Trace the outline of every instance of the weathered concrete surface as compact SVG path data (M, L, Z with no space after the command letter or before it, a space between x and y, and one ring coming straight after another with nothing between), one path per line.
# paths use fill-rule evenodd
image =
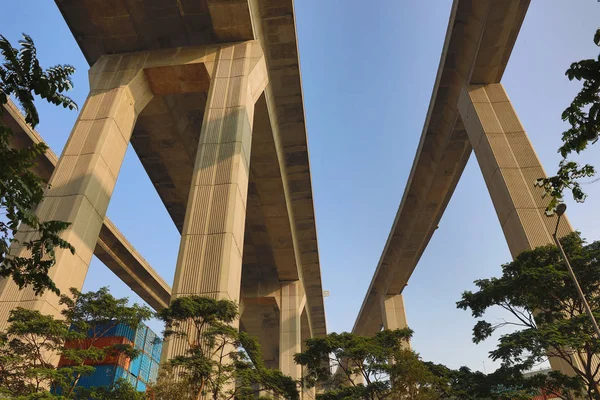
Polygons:
M501 79L528 7L530 0L454 0L444 46L428 112L418 149L402 200L382 255L353 329L356 334L371 335L378 331L383 324L380 303L382 296L398 294L402 292L437 226L468 160L472 149L457 109L458 98L464 85L497 83Z
M105 218L94 253L100 260L137 294L153 308L157 310L164 308L169 304L171 293L171 288L125 238L108 218ZM9 101L2 116L2 122L11 128L13 135L11 145L16 148L24 148L43 141L41 136L26 124L22 115L13 103ZM58 156L49 148L44 156L37 160L37 167L35 172L45 180L49 179L58 161Z
M55 0L89 63L93 64L101 55L194 46L256 39L261 42L270 76L263 105L257 104L265 115L263 125L272 135L270 150L251 160L242 283L267 276L267 280L302 280L306 293L311 333L321 336L326 331L308 155L294 19L293 1L289 0L114 0L106 3L89 0ZM149 106L154 111L140 114L131 142L178 229L182 230L193 166L206 97L205 92L184 95L157 96ZM175 121L188 121L183 126ZM152 53L160 58L160 51Z

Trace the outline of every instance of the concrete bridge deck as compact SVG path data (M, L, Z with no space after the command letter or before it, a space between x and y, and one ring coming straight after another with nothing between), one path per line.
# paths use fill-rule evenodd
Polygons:
M563 236L574 231L566 217L558 222L556 215L548 216L545 211L550 201L542 188L535 186L537 180L547 175L504 88L500 82L529 5L529 0L454 0L445 42L430 104L420 142L403 198L382 255L354 327L353 332L363 335L372 335L383 327L393 329L407 326L402 292L437 226L473 149L510 251L513 257L526 250L553 243L553 233ZM552 358L550 362L553 368L568 374L572 373L571 367L565 362Z
M439 67L429 107L419 145L405 191L383 252L352 331L361 335L372 335L384 325L381 302L383 297L399 295L406 285L430 239L434 233L472 152L471 144L458 110L458 101L464 86L492 84L500 82L529 5L530 0L455 0L453 4Z
M300 278L306 290L308 313L312 334L322 336L326 331L306 135L293 6L293 0L116 0L108 2L89 0L55 0L88 62L93 65L101 55L146 51L153 51L155 56L161 53L156 50L259 39L264 51L270 82L265 92L265 99L256 106L256 121L270 126L271 136L253 138L248 207L245 236L242 287L254 282L289 281ZM174 96L158 96L139 117L131 141L134 148L178 229L182 229L198 137L206 96L205 92ZM177 124L183 115L188 124Z

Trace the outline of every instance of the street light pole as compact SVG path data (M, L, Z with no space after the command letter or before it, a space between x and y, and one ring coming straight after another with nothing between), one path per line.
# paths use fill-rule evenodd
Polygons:
M562 203L557 206L555 211L558 217L555 230L552 236L556 245L559 249L566 266L571 277L575 285L579 295L580 299L583 303L586 311L593 325L596 332L598 338L600 338L600 329L589 305L580 286L575 274L571 266L567 256L560 242L557 237L557 233L560 220L562 216L566 210L566 204Z

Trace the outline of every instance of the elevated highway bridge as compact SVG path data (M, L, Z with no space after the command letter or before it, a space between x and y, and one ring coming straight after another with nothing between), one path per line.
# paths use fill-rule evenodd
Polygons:
M552 235L557 218L544 215L549 200L543 196L543 189L534 185L537 179L547 176L501 82L506 67L529 5L530 0L454 0L434 87L419 144L405 190L384 249L353 328L355 334L371 336L383 328L395 329L407 326L402 293L437 227L471 154L475 154L513 258L525 250L552 243ZM558 227L559 237L573 231L565 217ZM551 360L553 368L569 370L555 360Z
M55 0L89 65L90 92L58 161L50 152L38 167L51 186L37 212L42 220L57 219L72 223L63 236L77 248L75 256L60 250L51 276L61 290L82 287L92 255L96 254L136 292L158 310L175 298L192 294L231 299L241 304L241 328L259 336L269 364L298 379L302 371L293 362L293 354L301 350L301 339L326 334L321 280L293 6L293 0ZM106 210L129 142L134 149L182 237L173 285L166 284L106 218ZM19 291L11 281L0 282L0 325L4 326L9 310L19 305L59 316L58 298L49 293L37 297L29 290ZM15 146L42 140L20 123L18 116L8 113L19 127ZM186 343L173 339L166 344L162 355L166 359L185 352Z

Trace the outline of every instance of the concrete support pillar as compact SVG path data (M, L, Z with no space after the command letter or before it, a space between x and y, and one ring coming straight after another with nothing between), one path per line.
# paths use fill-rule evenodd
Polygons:
M220 48L217 53L200 135L173 285L172 298L189 295L202 295L239 302L240 286L251 142L255 102L267 84L267 74L260 46L257 42L246 42ZM186 340L168 340L164 353L168 359L183 353L187 350Z
M549 200L543 197L543 189L535 186L536 180L547 176L527 135L502 85L498 83L484 86L470 86L464 88L459 99L458 108L465 127L479 164L513 258L523 251L554 242L551 237L556 225L556 217L547 217L544 212ZM558 232L561 237L573 231L567 219L562 217Z
M103 56L90 71L90 84L91 90L72 131L58 163L49 181L50 186L36 212L41 221L57 220L72 223L61 236L75 247L75 255L67 250L56 250L56 265L49 271L49 275L63 294L68 294L71 287L81 290L106 212L137 116L153 96L143 72L132 63L125 62L125 57L115 56L110 63ZM60 316L59 297L53 293L48 292L36 297L31 287L20 291L11 279L4 279L0 284L0 330L5 329L10 310L18 306L38 310L46 315ZM12 248L11 254L28 257L27 250L23 248ZM26 241L31 240L31 233L20 232L19 236Z
M301 395L302 400L315 400L316 398L316 387L311 387L313 388L304 388Z
M312 337L311 329L308 317L307 307L303 307L303 310L301 314L301 350L303 353L306 349L306 341ZM315 392L315 387L309 388L303 385L302 390L301 396L303 400L314 400L316 395ZM301 367L302 374L302 378L304 379L309 370L305 367Z
M301 352L301 315L306 302L306 296L301 281L296 281L281 285L279 307L280 305L280 335L279 350L280 354L279 363L280 370L285 374L291 376L293 379L300 380L302 376L302 368L294 362L294 354Z
M381 302L382 313L384 329L388 329L392 330L405 328L408 326L406 320L405 309L402 294L396 295L386 295L382 297Z
M384 329L394 330L408 327L407 323L402 293L396 295L384 295L381 299L381 305L383 324ZM410 342L404 342L403 345L410 349Z
M498 84L464 87L459 98L458 109L476 156L511 253L514 257L526 250L553 243L552 234L556 226L556 216L548 217L545 212L549 199L543 197L544 193L542 188L535 186L536 180L546 176L539 159L502 85ZM563 236L574 231L564 215L559 224L558 235ZM565 362L550 359L553 368L569 373L570 369Z

